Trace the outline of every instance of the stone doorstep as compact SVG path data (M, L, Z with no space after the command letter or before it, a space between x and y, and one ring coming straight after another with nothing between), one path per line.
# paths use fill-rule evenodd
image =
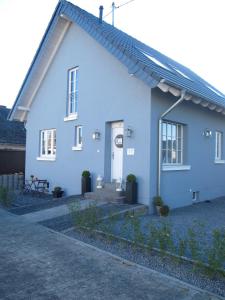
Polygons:
M96 191L87 193L84 195L86 199L92 199L97 201L100 200L104 200L108 202L117 203L124 203L125 197L125 192L123 191L116 191L116 188L115 183L105 183L102 189L96 189Z

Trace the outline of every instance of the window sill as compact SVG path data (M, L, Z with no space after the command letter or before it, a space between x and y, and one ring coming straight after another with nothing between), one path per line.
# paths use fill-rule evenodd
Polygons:
M40 161L55 161L56 159L56 157L37 157L36 159Z
M68 116L64 118L64 122L71 121L78 119L78 114L70 114L72 115L68 115Z
M218 160L218 159L213 162L216 164L225 164L225 160Z
M163 165L162 167L162 171L177 171L190 170L191 168L191 166L189 165Z
M84 148L80 147L73 146L72 149L74 151L82 151L83 149Z

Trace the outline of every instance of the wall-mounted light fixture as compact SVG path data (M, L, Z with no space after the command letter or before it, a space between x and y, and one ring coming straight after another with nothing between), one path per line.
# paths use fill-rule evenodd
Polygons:
M92 139L95 140L100 140L100 137L101 135L99 130L95 130L92 134Z
M205 129L203 133L203 136L207 137L211 137L212 135L212 131L209 129Z
M127 138L128 136L130 139L133 135L133 131L132 128L128 126L125 130L125 134Z

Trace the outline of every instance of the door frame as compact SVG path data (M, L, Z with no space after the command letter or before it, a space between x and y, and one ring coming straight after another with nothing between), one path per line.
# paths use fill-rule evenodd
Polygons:
M122 154L121 167L122 171L121 172L121 178L122 180L123 172L124 154L124 121L122 120L118 121L115 121L111 122L111 138L110 136L111 141L110 150L110 167L111 165L110 176L111 182L116 179L113 177L113 159L112 161L113 153L113 147L114 143L113 138L113 129L116 128L122 128L123 140L123 147ZM119 179L120 178L115 178L117 179ZM119 125L121 126L118 126Z

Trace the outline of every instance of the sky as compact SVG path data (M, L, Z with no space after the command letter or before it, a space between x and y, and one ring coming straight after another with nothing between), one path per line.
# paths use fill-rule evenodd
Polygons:
M222 92L225 93L225 78L224 74L225 66L225 60L224 56L225 52L224 33L225 24L224 9L225 4L223 0L146 0L134 0L128 4L116 9L115 14L115 26L182 64L190 68L207 81ZM0 105L5 105L10 108L13 104L29 67L50 19L58 0L0 0L0 35L1 39L0 46ZM92 13L98 15L100 5L104 6L104 15L108 14L111 10L112 0L71 0L71 2ZM130 0L115 0L116 7ZM103 20L111 23L111 14Z

